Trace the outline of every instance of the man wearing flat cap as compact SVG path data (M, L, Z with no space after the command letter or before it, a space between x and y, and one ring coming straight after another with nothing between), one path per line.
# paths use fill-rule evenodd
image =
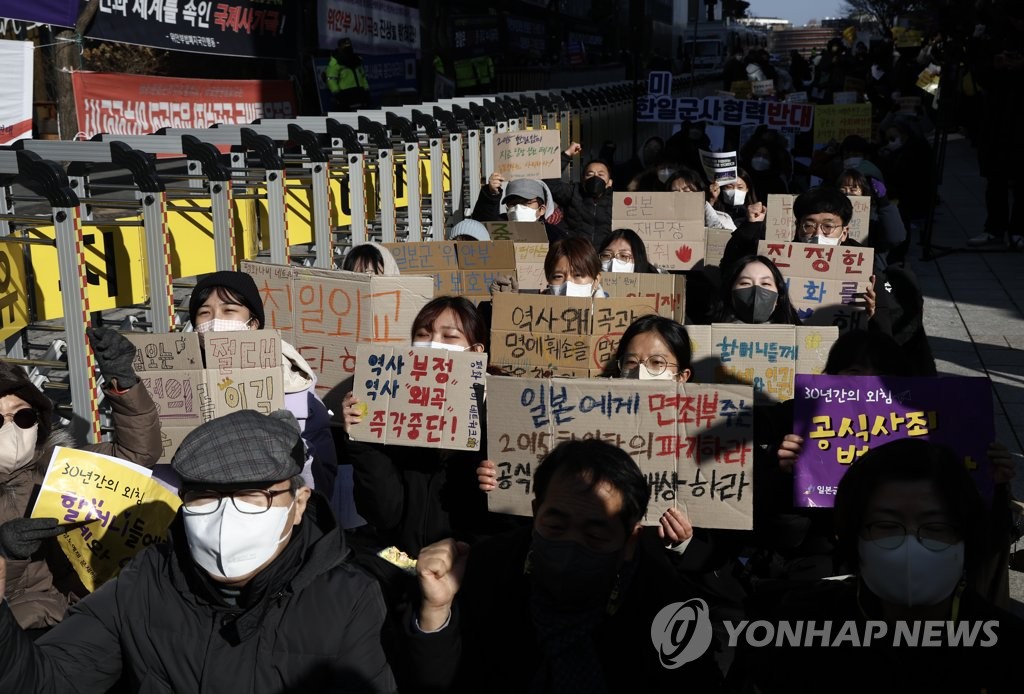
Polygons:
M72 608L62 623L34 643L19 629L4 598L6 564L0 561L0 691L105 693L120 682L119 691L229 692L342 691L376 692L396 689L379 637L386 610L377 584L348 560L348 550L325 499L304 485L300 473L306 456L296 420L287 410L265 415L247 409L205 423L186 436L171 462L182 481L182 506L170 527L170 542L148 547L131 561L118 576Z

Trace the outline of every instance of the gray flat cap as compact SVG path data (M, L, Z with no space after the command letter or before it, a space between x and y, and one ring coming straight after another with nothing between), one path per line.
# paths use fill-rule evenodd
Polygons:
M502 204L506 204L509 197L518 197L528 200L539 199L543 202L547 197L547 193L545 188L539 181L530 179L517 179L509 182L506 188Z
M305 451L298 424L291 412L281 409L267 416L255 410L241 410L212 420L199 426L185 437L172 459L172 466L184 484L232 485L249 483L262 484L283 481L301 473L305 460Z

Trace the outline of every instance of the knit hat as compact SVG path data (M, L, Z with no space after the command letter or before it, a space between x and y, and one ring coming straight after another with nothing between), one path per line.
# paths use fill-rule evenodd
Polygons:
M29 379L26 373L20 366L4 361L0 361L0 397L8 395L15 395L21 398L37 411L39 418L37 440L37 448L41 447L45 442L52 428L52 420L53 404Z
M266 327L263 303L255 282L251 276L243 272L237 271L218 271L204 276L199 280L191 295L189 303L189 320L195 327L196 315L202 304L209 297L209 290L218 287L224 287L236 295L259 323L260 328Z
M240 410L206 422L187 434L173 457L171 464L184 484L234 485L239 484L263 485L289 479L302 472L305 460L305 450L297 421L292 413L286 410L278 410L267 416L255 410Z
M489 233L485 225L478 221L473 219L464 219L458 223L451 229L450 236L453 239L461 235L467 235L472 237L478 241L489 241L490 237Z

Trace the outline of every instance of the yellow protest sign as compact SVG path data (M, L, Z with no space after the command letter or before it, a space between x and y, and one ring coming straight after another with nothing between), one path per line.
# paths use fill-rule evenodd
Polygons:
M840 142L849 135L858 135L870 140L872 130L871 119L871 103L858 103L856 104L828 105L817 105L814 109L814 118L813 135L815 147L823 146L831 141Z
M68 529L56 539L85 587L91 591L116 576L132 557L145 547L165 540L168 528L180 505L180 499L152 478L150 470L117 458L75 449L56 447L30 517L37 518L55 518Z
M15 335L28 325L28 299L25 280L23 246L16 242L0 242L0 340L6 340Z

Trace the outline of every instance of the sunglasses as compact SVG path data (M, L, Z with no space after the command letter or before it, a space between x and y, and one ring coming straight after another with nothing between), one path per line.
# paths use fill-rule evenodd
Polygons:
M38 413L33 409L23 409L11 414L7 414L0 416L0 428L2 428L10 418L20 429L28 429L38 423Z

